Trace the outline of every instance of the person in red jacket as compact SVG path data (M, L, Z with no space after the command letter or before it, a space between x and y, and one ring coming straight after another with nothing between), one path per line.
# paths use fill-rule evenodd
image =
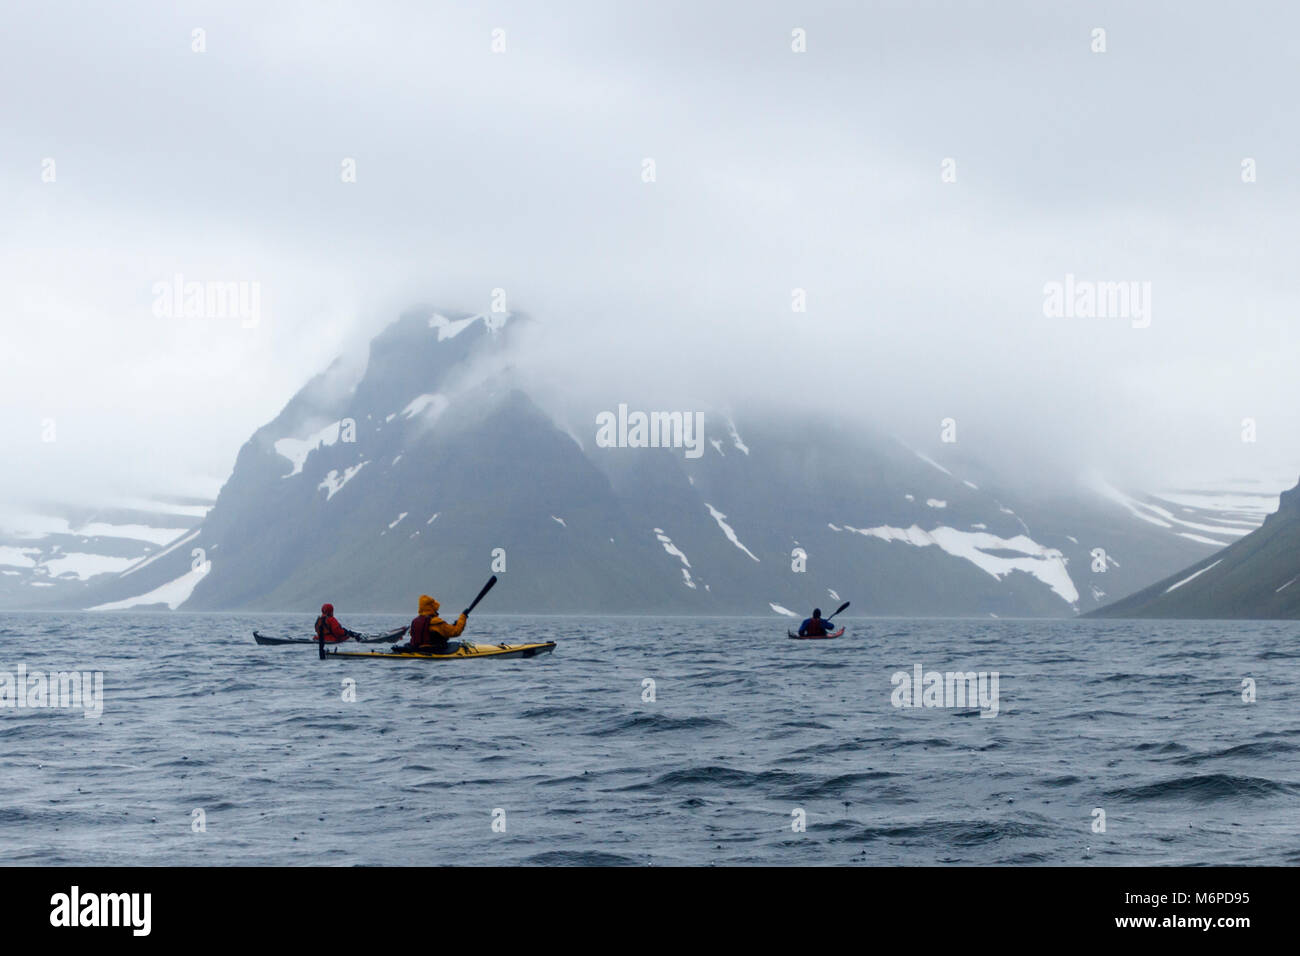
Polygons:
M356 637L356 633L343 627L334 616L334 606L328 602L321 606L321 615L317 618L315 625L316 641L323 640L327 643L337 643Z
M438 616L439 602L428 595L421 595L418 604L419 615L412 620L410 627L410 641L408 645L394 647L394 651L417 651L444 654L456 649L448 646L448 639L462 634L466 625L468 611L463 611L454 624L450 624Z

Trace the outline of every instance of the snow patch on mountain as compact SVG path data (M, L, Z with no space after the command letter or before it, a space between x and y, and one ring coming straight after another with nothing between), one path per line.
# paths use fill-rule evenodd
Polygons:
M1216 522L1210 525L1202 521L1193 521L1177 516L1169 509L1155 503L1141 501L1121 491L1095 475L1090 482L1093 489L1103 497L1122 506L1134 516L1153 525L1172 530L1184 537L1219 547L1227 546L1221 541L1202 538L1179 531L1177 526L1199 532L1236 537L1243 537L1254 528L1240 511L1221 517L1213 513L1198 512ZM1156 500L1166 500L1171 493L1165 493L1165 497ZM1263 514L1259 514L1259 519L1262 523Z
M367 460L345 469L340 478L338 469L332 469L317 487L327 490L327 501L330 499L350 481L369 461Z
M177 548L194 539L200 534L201 530L197 529L182 537L161 551L144 559L122 572L123 577L127 576L148 566Z
M134 563L136 559L77 552L62 553L59 557L44 562L44 566L52 576L58 577L70 574L83 581L100 574L122 572Z
M1178 532L1179 536L1201 543L1221 548L1227 546L1227 543L1219 541L1200 535L1195 534L1188 532Z
M797 618L798 616L795 612L773 602L769 602L769 605L775 613L793 618Z
M187 528L162 528L136 524L112 524L104 522L92 522L76 528L71 533L87 537L112 537L146 541L152 544L161 546L173 541L188 530Z
M130 510L156 512L191 518L203 518L211 509L211 504L188 504L166 500L160 501L146 498L132 497L116 499L112 502L113 507Z
M7 536L23 539L36 539L53 534L71 534L70 522L65 518L56 517L45 515L25 514L23 515L6 515L0 522L0 527Z
M918 547L935 545L948 554L964 559L999 580L1014 570L1030 574L1071 605L1078 603L1079 594L1066 568L1063 554L1058 550L1047 548L1022 534L1008 539L986 532L967 532L944 526L937 527L928 532L915 525L905 529L887 526L859 529L846 525L843 530L889 542L898 541ZM1012 558L990 553L992 551L1011 551L1025 554L1023 558Z
M288 478L300 474L310 453L323 445L330 446L337 442L340 434L341 420L327 425L303 439L287 437L276 440L273 447L276 453L293 464L293 471L281 477Z
M414 399L403 409L401 415L408 420L427 411L432 419L440 416L450 403L448 398L440 393L427 393L419 396Z
M913 450L913 452L918 458L952 478L952 472L932 459L920 452Z
M566 424L562 430L570 439L572 439L579 449L585 452L585 446L582 440L575 432L572 427Z
M156 604L165 604L169 609L174 610L188 600L197 584L207 573L206 566L197 570L193 569L178 578L142 595L95 606L89 609L97 611L120 610Z
M1199 570L1181 580L1166 588L1165 593L1171 592L1179 588L1220 564L1223 559L1219 559L1206 567Z
M744 444L739 435L734 422L728 419L728 430L734 446L748 457L750 453L748 446Z
M682 570L685 585L695 590L697 586L690 572L691 565L687 557L675 546L670 538L659 528L655 528L654 532L667 553L679 559L684 566Z
M8 567L35 568L38 560L30 555L41 555L40 549L19 548L11 546L0 546L0 564Z
M471 325L480 320L483 316L477 314L464 319L454 320L435 312L428 320L429 327L438 331L437 338L439 342L455 337Z
M1201 512L1210 512L1224 515L1221 520L1251 523L1253 527L1258 526L1265 517L1279 509L1279 492L1229 489L1222 491L1187 490L1157 491L1153 496L1170 504Z
M726 515L717 510L710 504L705 502L707 508L717 524L731 543L744 552L756 562L760 560L740 542L733 528L725 522Z
M187 531L189 527L166 527L133 523L118 524L104 521L91 521L75 525L66 518L43 515L22 515L14 517L7 517L0 522L0 527L7 536L27 540L35 540L51 535L76 535L85 538L97 537L118 538L146 542L156 545L166 544ZM160 520L169 520L164 516L159 515Z

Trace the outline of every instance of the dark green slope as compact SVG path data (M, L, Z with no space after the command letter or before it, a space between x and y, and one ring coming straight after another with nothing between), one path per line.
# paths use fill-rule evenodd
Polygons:
M1282 494L1278 511L1267 518L1262 526L1235 543L1161 582L1084 616L1093 617L1126 618L1245 619L1300 619L1300 485Z

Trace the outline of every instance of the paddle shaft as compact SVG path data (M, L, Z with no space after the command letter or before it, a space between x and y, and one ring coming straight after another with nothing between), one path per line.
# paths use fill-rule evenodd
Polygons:
M464 613L468 615L491 589L498 582L496 575L492 575L477 596Z
M829 617L822 619L828 621L835 617L839 613L845 610L850 606L850 602L846 602L841 606L833 613Z

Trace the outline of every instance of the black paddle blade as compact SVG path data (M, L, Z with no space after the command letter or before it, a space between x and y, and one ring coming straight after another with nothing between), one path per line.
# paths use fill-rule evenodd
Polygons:
M491 589L496 584L498 579L496 575L492 575L488 581L468 608L465 613L471 612L482 599Z
M840 613L845 610L850 606L850 602L847 601L842 605L833 613L827 618L824 620L829 620Z

